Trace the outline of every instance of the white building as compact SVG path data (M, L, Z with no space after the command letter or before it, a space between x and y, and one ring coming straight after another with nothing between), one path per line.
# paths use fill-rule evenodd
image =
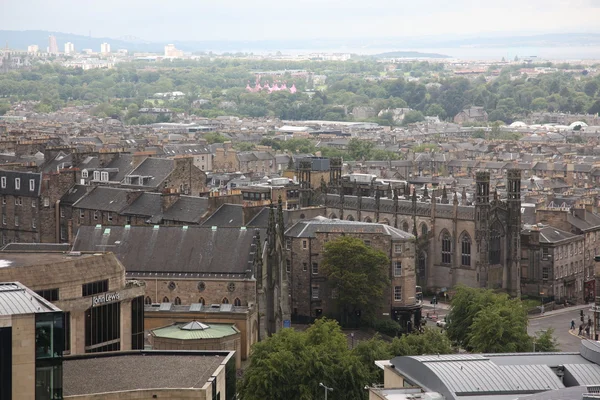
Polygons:
M174 44L169 44L165 46L165 57L176 58L184 57L183 56L183 51L176 48Z
M64 46L64 53L68 55L68 54L72 54L75 53L75 48L73 43L69 42L66 42Z
M39 46L37 45L29 45L27 49L27 52L30 53L35 53L39 52Z
M111 52L110 45L111 44L106 43L102 43L100 49L100 53L103 54L107 54Z

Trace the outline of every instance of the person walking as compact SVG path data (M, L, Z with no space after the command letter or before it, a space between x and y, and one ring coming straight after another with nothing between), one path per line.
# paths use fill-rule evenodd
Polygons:
M584 325L582 323L579 327L578 336L582 336L583 328Z
M575 322L573 319L571 322L571 328L569 329L574 330L575 330Z

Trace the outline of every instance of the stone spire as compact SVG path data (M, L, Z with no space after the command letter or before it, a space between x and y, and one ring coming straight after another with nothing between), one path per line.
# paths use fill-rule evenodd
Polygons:
M284 239L285 226L284 222L284 218L282 204L282 199L281 194L278 198L277 217L277 223L278 233L280 237L281 243L283 243Z
M271 202L269 208L270 208L269 213L269 217L267 231L267 239L269 246L269 251L273 251L275 248L275 240L277 232L276 227L274 208L272 201Z
M444 185L442 189L441 204L449 204L449 199L448 199L446 186Z
M424 199L428 199L429 197L427 185L426 184L424 188L423 195Z
M453 200L453 205L457 206L459 202L458 201L457 193L458 192L454 191Z

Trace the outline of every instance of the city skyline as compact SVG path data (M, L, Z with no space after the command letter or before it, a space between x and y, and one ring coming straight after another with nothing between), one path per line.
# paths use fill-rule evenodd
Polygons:
M169 3L169 8L156 1L131 0L125 4L111 0L100 3L83 4L72 0L60 0L50 3L33 0L25 4L6 0L0 20L0 25L9 30L48 30L100 37L138 37L148 41L167 40L262 40L281 39L290 40L320 38L365 38L455 35L459 36L482 35L510 35L573 32L600 32L595 22L600 19L600 0L550 1L533 0L525 3L509 0L500 6L493 2L479 3L464 0L448 3L437 0L426 0L420 3L385 0L373 5L353 0L343 3L335 1L300 0L290 4L283 4L270 0L258 0L251 3L233 0L215 3L179 0Z

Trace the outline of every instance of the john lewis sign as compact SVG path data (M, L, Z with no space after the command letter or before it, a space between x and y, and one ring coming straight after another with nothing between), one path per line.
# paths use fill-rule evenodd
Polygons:
M100 294L96 296L93 296L92 301L92 307L98 306L109 303L120 301L120 293L118 292L108 292L106 293Z

